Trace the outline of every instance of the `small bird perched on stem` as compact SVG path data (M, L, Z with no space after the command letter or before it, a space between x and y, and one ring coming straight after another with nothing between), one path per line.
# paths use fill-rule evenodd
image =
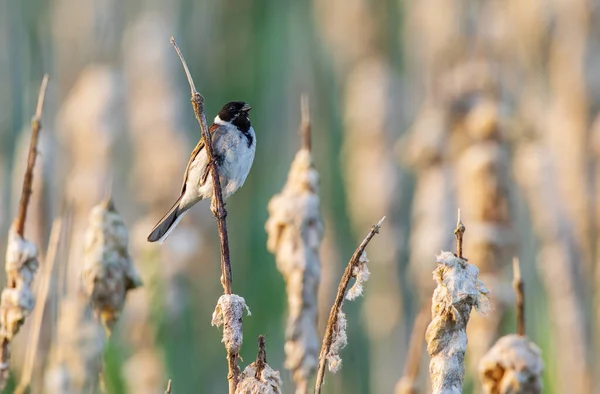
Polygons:
M254 160L256 144L256 137L249 118L250 107L246 102L236 101L227 103L217 115L209 129L211 137L213 153L218 169L224 199L233 194L245 181ZM192 153L185 172L184 179L180 196L170 210L155 226L148 237L149 242L164 242L183 217L188 210L200 200L212 198L214 193L210 167L205 146L205 139L201 138Z

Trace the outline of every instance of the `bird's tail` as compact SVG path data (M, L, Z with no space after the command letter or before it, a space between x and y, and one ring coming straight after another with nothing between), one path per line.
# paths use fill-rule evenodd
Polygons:
M181 196L175 203L166 215L155 225L147 239L150 242L154 242L158 241L160 243L164 242L177 225L180 222L187 210L183 210L179 207L181 198Z

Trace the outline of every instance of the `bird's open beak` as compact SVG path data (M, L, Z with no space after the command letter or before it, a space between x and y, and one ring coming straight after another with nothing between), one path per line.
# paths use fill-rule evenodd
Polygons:
M253 108L250 105L246 104L245 103L241 110L244 112L248 112Z

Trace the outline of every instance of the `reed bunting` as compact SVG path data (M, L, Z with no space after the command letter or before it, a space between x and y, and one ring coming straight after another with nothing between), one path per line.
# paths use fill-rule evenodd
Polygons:
M224 199L233 194L245 181L254 160L256 144L255 132L251 125L249 117L250 106L244 102L238 101L227 103L218 114L209 129L211 136L214 159L217 163ZM204 138L201 138L192 153L185 172L181 194L171 209L156 225L147 238L149 242L163 242L170 234L181 220L186 212L200 200L213 198L213 184L206 152Z

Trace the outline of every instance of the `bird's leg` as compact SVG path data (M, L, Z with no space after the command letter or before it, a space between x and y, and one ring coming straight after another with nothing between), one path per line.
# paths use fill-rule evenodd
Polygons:
M225 211L225 207L226 203L224 201L223 204L223 210L222 215L220 211L219 213L218 205L214 196L211 200L211 205L210 207L211 211L217 220L222 219L227 216L227 212Z

